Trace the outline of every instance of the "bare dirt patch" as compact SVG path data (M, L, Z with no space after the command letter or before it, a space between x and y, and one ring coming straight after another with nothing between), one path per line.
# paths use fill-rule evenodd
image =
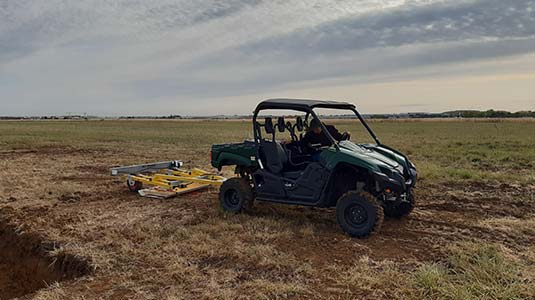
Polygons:
M91 268L89 263L85 260L70 254L63 253L57 250L62 248L58 243L46 241L36 234L28 233L19 227L10 224L9 220L5 216L0 215L0 266L0 300L10 299L23 296L32 293L53 283L77 278L91 273Z

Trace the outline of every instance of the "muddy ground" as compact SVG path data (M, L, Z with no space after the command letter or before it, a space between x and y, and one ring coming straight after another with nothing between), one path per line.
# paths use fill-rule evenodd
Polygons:
M523 264L533 264L535 200L535 186L531 183L502 182L490 180L457 182L421 179L416 190L417 207L409 217L401 220L386 220L380 232L364 240L351 239L343 234L336 223L333 210L257 203L254 212L247 215L226 215L218 209L217 189L195 193L168 200L149 200L129 192L121 179L109 176L109 167L128 162L150 162L158 152L148 152L133 159L117 148L99 146L81 147L52 144L43 146L4 150L0 152L0 228L0 247L2 251L0 262L0 300L21 296L39 299L214 299L304 298L333 299L404 299L406 290L398 283L388 283L384 286L354 286L344 280L350 266L363 263L380 273L385 264L394 263L397 272L412 272L421 265L444 261L448 247L457 242L469 242L499 245ZM180 156L186 159L186 164L208 168L207 159L185 152Z

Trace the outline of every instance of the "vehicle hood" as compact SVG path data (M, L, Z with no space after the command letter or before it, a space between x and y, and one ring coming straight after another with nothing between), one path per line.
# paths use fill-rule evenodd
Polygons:
M355 144L349 141L341 141L339 144L341 151L345 153L367 162L367 163L377 165L378 167L394 169L403 174L403 169L405 165L403 157L397 154L392 151L382 147L378 145L367 144L359 145Z

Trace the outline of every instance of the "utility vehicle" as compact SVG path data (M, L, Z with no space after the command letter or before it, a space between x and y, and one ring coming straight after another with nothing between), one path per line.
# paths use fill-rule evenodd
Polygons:
M264 201L288 204L321 207L336 207L336 218L343 231L353 237L363 238L380 228L384 217L400 218L410 213L415 205L413 190L417 177L416 167L405 155L381 143L364 119L352 103L316 100L290 99L270 99L259 103L254 112L252 120L254 139L240 143L218 144L212 145L211 154L211 165L220 170L224 166L235 166L236 177L226 180L221 186L219 195L220 205L224 211L237 213L251 209L254 201ZM324 123L319 121L317 110L326 111L331 110L347 112L362 124L365 133L371 136L372 143L361 143L349 141L349 134L344 135L344 139L335 140ZM316 124L320 124L322 131L330 141L330 145L315 145L302 143L304 135L313 119L317 119ZM297 116L293 123L282 116L274 117L277 113L284 114L290 110ZM277 140L277 134L282 134L288 130L292 140L282 143ZM261 119L261 113L267 110L276 112Z

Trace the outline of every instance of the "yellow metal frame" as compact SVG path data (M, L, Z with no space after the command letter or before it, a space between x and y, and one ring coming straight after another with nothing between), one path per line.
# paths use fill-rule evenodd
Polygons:
M214 174L197 168L194 168L190 170L183 170L177 169L173 170L169 170L172 175L167 176L175 176L176 178L189 178L187 180L194 179L194 182L205 183L217 186L220 186L226 179L225 177ZM176 180L182 180L178 179Z
M127 176L131 180L140 182L144 184L163 187L178 192L188 189L188 186L196 187L200 185L205 185L220 186L227 179L224 177L210 173L200 169L195 168L190 170L171 169L165 170L160 170L163 172L150 175L140 174L133 175L133 174ZM173 187L173 182L178 182L184 186ZM165 172L168 174L163 174Z

